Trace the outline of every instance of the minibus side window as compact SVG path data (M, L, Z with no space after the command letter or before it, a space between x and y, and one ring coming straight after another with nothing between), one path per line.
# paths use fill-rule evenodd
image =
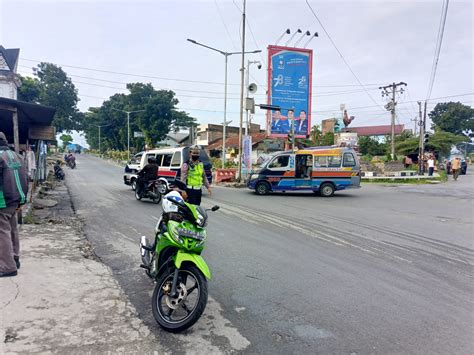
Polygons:
M340 167L341 165L341 157L339 156L329 156L328 159L328 167Z
M157 164L158 166L162 166L162 161L163 155L161 154L157 154L156 156Z
M316 168L323 167L327 167L327 156L314 156L314 167Z
M172 154L164 154L163 159L163 161L162 166L165 167L169 167L171 163L172 158Z
M270 163L268 166L268 168L272 169L285 168L288 166L289 160L289 156L287 155L283 155L281 156L275 157Z
M344 153L343 160L343 166L346 167L352 167L356 166L356 162L352 153Z

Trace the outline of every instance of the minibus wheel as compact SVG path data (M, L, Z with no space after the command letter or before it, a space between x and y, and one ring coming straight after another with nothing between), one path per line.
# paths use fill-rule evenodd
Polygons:
M334 194L335 190L334 185L331 183L323 183L320 187L319 191L322 197L330 197Z
M269 188L268 183L264 182L260 182L256 185L255 192L259 195L265 195L269 193Z

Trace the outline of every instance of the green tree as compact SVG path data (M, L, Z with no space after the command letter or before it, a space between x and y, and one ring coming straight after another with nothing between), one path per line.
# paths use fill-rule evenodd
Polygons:
M452 133L448 132L441 131L437 131L429 136L428 141L425 145L425 151L435 151L445 155L449 153L453 145L455 145L467 141L471 141L468 137L461 135L456 135ZM396 153L406 155L408 154L417 153L419 148L419 137L410 137L406 139L396 142Z
M53 123L58 132L77 130L81 129L83 117L77 107L78 100L77 90L71 80L63 70L62 68L53 64L41 62L37 67L33 69L35 77L21 77L22 85L19 91L19 99L23 101L32 102L56 108L55 116Z
M321 145L322 137L323 136L319 126L317 124L312 127L310 135L310 138L312 145L317 146Z
M127 146L127 113L116 110L129 111L144 111L130 114L130 145L138 150L143 148L144 143L153 146L165 137L170 131L196 124L194 119L184 112L176 109L178 102L173 91L163 90L155 90L151 84L137 83L127 84L130 94L117 94L111 97L99 108L90 108L89 112L85 114L83 126L89 145L97 148L98 138L98 130L97 125L108 125L101 128L101 146L105 149L116 149L125 150ZM134 131L140 131L144 133L146 139L133 137Z
M63 143L63 147L65 147L71 143L72 143L73 139L71 135L67 134L62 134L60 137L60 139Z
M363 136L358 138L358 140L359 152L363 155L379 156L384 155L387 153L387 143L382 143L370 137L367 137Z
M329 146L334 145L334 133L332 132L328 132L323 135L322 134L321 144L319 145L324 146Z
M18 90L18 100L28 102L35 103L39 103L39 99L41 92L41 85L37 78L23 76L19 75L20 81L21 81L21 85Z
M474 109L467 105L465 105L459 102L450 102L446 103L438 103L435 107L429 114L429 116L433 123L432 128L434 130L438 129L443 131L452 133L455 135L460 135L462 134L470 137L474 137Z

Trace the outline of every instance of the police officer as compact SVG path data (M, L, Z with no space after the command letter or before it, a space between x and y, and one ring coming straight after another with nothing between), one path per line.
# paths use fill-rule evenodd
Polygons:
M196 205L200 205L201 201L202 193L202 184L206 187L210 195L211 193L211 188L206 176L204 169L204 165L199 159L200 152L201 150L199 146L196 145L190 148L190 159L185 163L183 165L181 173L181 181L186 184L186 191L188 198L187 202Z

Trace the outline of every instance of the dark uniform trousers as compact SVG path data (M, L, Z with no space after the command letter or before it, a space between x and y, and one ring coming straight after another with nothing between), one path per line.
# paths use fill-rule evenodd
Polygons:
M10 206L0 210L0 272L11 272L17 270L15 261L13 257L19 256L20 249L19 242L19 236L17 222L16 206Z

